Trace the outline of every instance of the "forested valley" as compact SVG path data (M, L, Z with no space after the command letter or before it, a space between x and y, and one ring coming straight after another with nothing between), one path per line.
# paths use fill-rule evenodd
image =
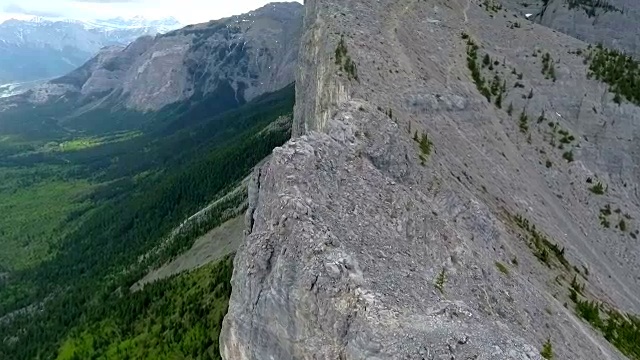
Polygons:
M222 201L197 225L181 229L177 236L169 236L185 219L238 186L256 164L289 139L295 87L291 84L280 91L263 95L248 103L239 102L217 93L196 97L182 103L170 105L155 113L95 110L72 119L66 117L70 106L62 101L35 108L22 106L0 113L0 256L0 359L219 359L218 336L231 290L232 254L215 263L147 285L137 292L130 287L152 269L159 267L191 247L199 236L229 219L229 209L242 207L245 191Z

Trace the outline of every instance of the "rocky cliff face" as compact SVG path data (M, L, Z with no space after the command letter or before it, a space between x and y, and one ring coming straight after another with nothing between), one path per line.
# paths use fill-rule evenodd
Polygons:
M637 56L640 56L640 39L637 25L640 20L640 10L635 0L537 0L524 2L515 0L503 0L506 6L517 11L522 15L531 14L530 19L539 23L593 44L601 43L609 47L615 48Z
M125 48L112 47L102 50L98 55L76 71L37 88L28 96L40 102L51 100L60 95L60 87L65 88L65 95L78 94L83 104L100 104L108 98L112 107L114 101L123 104L126 108L143 111L158 110L166 105L196 96L201 97L216 91L233 91L238 102L248 101L263 93L280 89L294 80L294 70L302 24L302 6L298 3L274 3L247 14L202 24L189 26L183 29L154 37L142 37Z
M235 259L232 296L220 339L223 359L540 359L552 352L557 359L625 359L624 355L588 323L575 315L575 301L597 301L605 309L631 314L640 312L640 268L638 172L640 146L635 142L640 118L638 107L625 101L617 105L605 84L587 78L586 43L525 20L497 6L471 0L379 1L307 0L298 76L294 139L274 152L272 157L255 175L250 190L246 240ZM604 226L603 219L624 226Z

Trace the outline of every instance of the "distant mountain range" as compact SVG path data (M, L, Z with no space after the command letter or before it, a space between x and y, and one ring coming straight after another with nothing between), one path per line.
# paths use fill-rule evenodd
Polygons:
M217 113L241 106L264 94L280 90L294 81L300 34L302 26L302 6L296 2L263 7L249 13L200 24L191 25L156 36L142 36L125 46L105 46L81 66L63 75L47 81L15 82L0 86L0 133L29 136L35 128L40 133L57 134L77 131L96 134L106 131L128 131L145 123L150 113L171 114L176 106L181 109L196 106L205 114ZM125 28L141 21L135 18L128 21L108 21L111 26ZM44 124L41 117L32 114L33 106L39 106L39 115L46 113Z
M0 24L0 84L21 83L57 77L72 71L83 64L105 46L125 46L140 36L161 34L183 26L173 18L153 20L137 17L129 19L117 18L105 20L84 21L54 18L31 17L26 19L9 19Z

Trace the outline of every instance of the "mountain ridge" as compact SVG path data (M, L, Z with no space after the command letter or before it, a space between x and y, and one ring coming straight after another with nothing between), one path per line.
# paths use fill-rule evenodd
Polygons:
M350 359L444 358L507 359L632 359L639 355L634 340L639 330L640 286L636 223L631 230L627 221L640 217L637 176L638 149L632 139L638 131L639 109L634 103L616 100L610 86L589 75L592 46L511 13L494 1L382 1L365 3L337 0L311 0L306 3L305 24L296 83L293 140L275 150L271 159L254 174L247 216L247 236L235 259L231 298L220 339L223 359L311 359L316 357Z
M135 358L312 359L550 359L619 360L640 358L640 242L640 143L640 100L634 94L640 74L634 60L521 17L524 3L508 6L492 0L307 0L305 5L271 4L247 14L190 26L163 35L142 37L125 47L107 47L80 68L20 96L0 101L0 161L5 169L0 195L16 208L46 199L45 211L26 209L24 218L51 224L48 211L65 207L60 220L73 231L57 241L51 231L12 226L6 245L11 251L0 266L0 315L13 314L0 321L0 357L94 358L116 353ZM239 214L245 207L244 238L231 267L229 256L242 232ZM207 232L233 217L230 236ZM47 181L73 188L57 194ZM40 238L60 245L52 255ZM593 11L579 2L570 13ZM37 303L43 311L14 311ZM191 273L175 274L222 258ZM596 38L607 33L593 24ZM167 275L155 284L140 284Z
M114 46L105 48L79 68L65 75L38 86L19 96L1 99L0 110L39 104L69 103L75 110L65 118L87 117L87 113L98 111L109 112L117 111L142 113L156 112L175 103L186 101L197 102L213 93L217 93L221 100L240 105L263 94L284 88L294 80L295 61L298 53L298 39L302 23L301 17L302 5L295 3L281 3L274 5L269 5L247 14L190 26L154 37L144 35L125 47Z

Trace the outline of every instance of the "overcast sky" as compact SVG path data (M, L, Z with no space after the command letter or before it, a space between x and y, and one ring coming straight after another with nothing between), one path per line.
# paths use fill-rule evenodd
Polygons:
M197 23L243 13L257 8L271 2L266 0L0 0L0 22L12 17L18 17L28 15L33 15L49 17L64 17L83 20L88 19L102 19L121 16L128 17L139 15L149 18L158 18L172 16L184 24Z

